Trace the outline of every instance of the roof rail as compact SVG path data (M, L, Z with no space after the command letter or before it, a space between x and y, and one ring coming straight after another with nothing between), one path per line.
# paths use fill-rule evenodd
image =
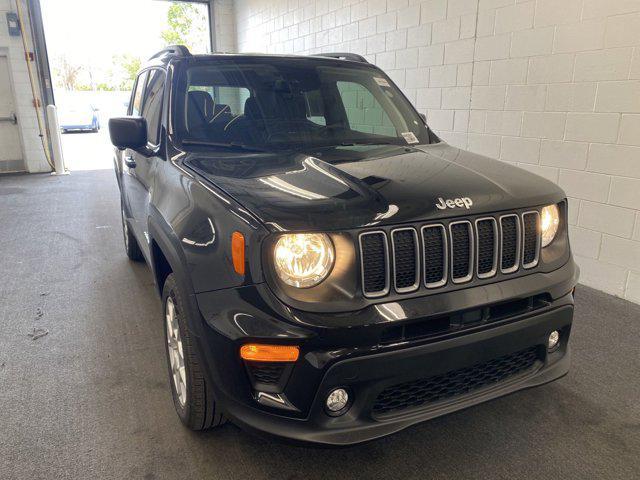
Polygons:
M187 47L182 45L171 45L166 47L149 58L149 60L167 56L178 56L182 57L187 56L191 56L191 54Z
M311 56L318 56L346 60L364 63L368 63L368 61L362 56L358 54L345 52L335 52L331 53L326 53L314 54Z

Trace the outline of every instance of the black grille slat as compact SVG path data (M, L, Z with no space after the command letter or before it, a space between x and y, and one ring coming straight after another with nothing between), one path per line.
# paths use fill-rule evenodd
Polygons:
M496 256L496 236L495 221L492 219L483 219L478 221L476 225L477 231L478 258L477 261L477 272L479 276L489 276L494 273Z
M538 359L538 347L530 348L468 367L448 372L440 375L403 383L386 388L378 395L372 410L374 416L398 412L406 409L415 408L461 396L480 389L503 382L514 376L532 370Z
M469 277L471 270L471 256L472 240L471 225L467 222L455 223L450 225L451 243L451 265L452 279L455 281L461 281Z
M424 249L425 275L425 282L428 286L440 284L445 280L446 260L446 248L445 231L443 227L439 226L423 228L422 233Z
M523 261L523 265L529 268L537 263L538 253L539 237L540 233L538 225L539 223L539 217L537 212L528 212L523 215Z
M392 236L395 288L399 291L406 291L415 289L418 285L417 277L418 273L417 244L417 235L414 229L403 229L393 231Z
M386 235L381 232L376 232L372 233L364 234L360 237L362 260L362 266L363 290L367 295L384 294L388 288L388 257L386 241Z
M249 370L255 381L264 384L278 384L284 371L285 365L284 363L261 362L250 362L248 365Z
M514 215L501 217L502 244L501 267L502 271L510 271L517 267L518 257L518 217Z

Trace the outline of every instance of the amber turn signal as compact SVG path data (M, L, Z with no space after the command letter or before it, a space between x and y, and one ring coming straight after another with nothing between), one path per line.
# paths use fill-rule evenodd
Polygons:
M235 272L241 275L245 275L245 239L243 234L239 232L235 231L232 235L232 239L231 243L233 264Z
M272 362L294 362L298 359L299 353L299 346L252 344L246 344L241 347L240 352L241 358L249 361Z

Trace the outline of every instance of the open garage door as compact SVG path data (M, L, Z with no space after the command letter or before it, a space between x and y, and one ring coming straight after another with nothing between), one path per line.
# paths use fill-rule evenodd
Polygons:
M15 98L11 87L8 57L0 53L0 146L0 172L18 171L23 170L23 164L17 120L15 109Z
M109 118L125 115L136 74L150 56L170 44L185 44L195 53L209 53L211 49L209 1L109 0L30 0L34 8L33 19L41 24L42 32L39 40L36 27L36 44L39 51L41 82L44 87L43 97L51 104L55 98L62 135L62 146L66 166L70 171L112 168L112 151L107 128ZM69 11L78 20L69 24Z

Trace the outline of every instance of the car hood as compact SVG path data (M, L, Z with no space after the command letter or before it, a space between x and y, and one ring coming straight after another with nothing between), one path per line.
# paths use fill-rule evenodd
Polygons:
M274 231L305 230L325 231L410 222L417 222L536 206L561 201L565 195L557 185L539 176L509 164L456 148L444 143L409 148L398 146L368 147L366 153L338 152L318 158L311 155L262 153L205 154L192 152L183 157L183 163L232 197ZM473 205L442 209L435 207L443 199L470 198Z

